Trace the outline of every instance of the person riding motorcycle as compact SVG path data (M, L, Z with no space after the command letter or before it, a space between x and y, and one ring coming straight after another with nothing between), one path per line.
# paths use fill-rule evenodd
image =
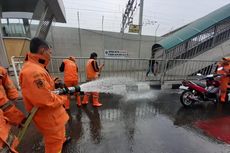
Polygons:
M228 85L230 81L229 77L230 73L230 58L223 58L217 65L216 73L222 75L220 79L220 91L219 95L220 97L220 101L221 103L225 103L226 101L226 97L227 93Z

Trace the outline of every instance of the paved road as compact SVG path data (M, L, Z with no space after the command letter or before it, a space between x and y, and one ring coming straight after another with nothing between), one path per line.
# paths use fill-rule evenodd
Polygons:
M125 97L121 96L104 94L101 97L101 101L104 105L100 108L93 108L89 103L87 107L77 108L74 101L72 99L71 110L71 120L68 125L68 133L73 138L71 142L64 147L63 153L145 153L230 153L230 146L227 144L207 135L200 129L195 126L194 123L199 120L205 120L230 115L230 106L227 105L223 110L217 110L215 106L211 103L207 103L196 106L190 109L184 109L179 102L179 94L174 90L161 91L157 90L153 90L143 93L131 93ZM20 152L25 153L39 153L44 151L44 148L40 134L31 126L24 140L19 148ZM230 128L229 131L230 136Z

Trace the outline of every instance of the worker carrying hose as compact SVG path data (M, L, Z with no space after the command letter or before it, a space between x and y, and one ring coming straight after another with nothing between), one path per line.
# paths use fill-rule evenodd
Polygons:
M17 90L12 81L7 73L7 70L0 66L0 108L3 112L5 117L7 117L9 122L14 125L19 126L24 119L25 117L23 113L17 108L16 107L14 103L18 99L19 95Z
M87 81L90 81L98 79L99 76L101 71L104 66L104 64L103 64L99 66L98 65L96 59L97 61L97 55L94 51L92 54L91 52L90 58L87 62L86 67L86 75ZM83 99L82 104L88 104L90 94L91 95L93 96L93 106L98 107L102 106L102 105L99 101L99 93L96 91L92 92L93 93L87 92L83 94L85 94Z
M67 59L64 59L59 69L62 72L64 72L64 83L66 87L77 86L78 86L79 81L78 72L78 67L76 63L75 57L71 56ZM80 93L76 93L75 96L76 96L77 106L79 107L81 106L81 102ZM68 99L65 105L64 105L66 110L69 110L70 106L70 96L68 96Z
M15 136L10 132L12 127L12 125L9 120L5 115L4 117L4 113L0 108L0 152L3 153L7 153L11 152L12 153L19 153L14 149L16 148L18 144L18 140L16 136Z
M65 133L65 125L68 121L69 117L65 110L63 106L67 100L67 96L59 95L52 92L54 90L55 86L54 80L51 77L46 68L51 58L51 48L47 42L39 38L33 38L30 43L30 53L27 54L27 60L24 64L22 70L21 70L19 79L23 97L26 110L30 112L34 107L39 108L33 118L34 123L39 131L43 136L45 144L45 153L57 153L61 152L63 144L66 140Z

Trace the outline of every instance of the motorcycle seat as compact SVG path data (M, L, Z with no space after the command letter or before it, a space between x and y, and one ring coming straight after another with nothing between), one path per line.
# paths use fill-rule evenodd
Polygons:
M203 83L199 82L193 82L196 84L201 87L205 88L207 86Z

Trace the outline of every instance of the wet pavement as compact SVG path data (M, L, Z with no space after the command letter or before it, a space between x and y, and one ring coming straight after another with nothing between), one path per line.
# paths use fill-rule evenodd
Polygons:
M213 103L205 103L197 105L189 109L183 108L179 100L179 95L176 90L161 91L159 90L152 90L146 94L131 94L125 97L109 94L101 94L101 101L104 105L99 108L93 108L90 103L86 107L77 108L74 100L72 100L71 109L71 119L67 125L68 133L72 138L71 142L64 146L63 153L230 153L230 145L206 134L199 128L194 125L195 121L205 120L214 118L230 116L230 105L226 105L222 110L217 108ZM22 143L20 145L18 150L22 153L39 153L44 152L44 147L41 136L32 125L29 129Z

